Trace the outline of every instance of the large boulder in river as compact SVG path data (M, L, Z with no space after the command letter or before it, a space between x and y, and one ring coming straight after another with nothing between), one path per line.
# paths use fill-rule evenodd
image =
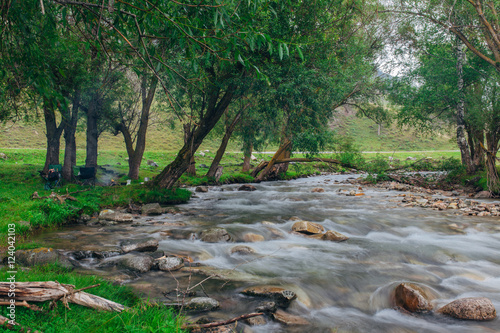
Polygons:
M24 266L33 266L38 265L53 264L55 263L63 267L71 269L74 267L69 260L64 256L57 251L51 248L35 248L37 249L21 250L17 250L15 253L16 264L17 263Z
M338 232L331 230L327 231L326 232L326 233L322 235L322 239L324 240L331 241L339 242L344 241L349 239L350 238Z
M154 264L154 259L148 255L136 253L136 254L129 253L119 257L118 261L118 265L124 268L143 273L148 272Z
M229 234L226 229L219 227L215 227L203 231L201 232L200 239L205 242L212 243L223 242L227 242L231 240L231 236Z
M407 310L407 311L421 313L430 311L433 307L428 300L428 297L425 292L422 288L415 284L409 283L400 283L395 289L394 296L396 305Z
M276 302L277 305L283 307L288 307L291 302L297 297L296 293L292 291L281 287L275 286L253 286L255 287L250 287L243 290L242 294L250 296L265 297L271 299Z
M141 213L144 215L152 216L155 215L159 215L163 214L164 210L163 209L160 205L159 203L148 203L150 204L146 204L141 207Z
M204 193L208 192L208 187L206 186L200 186L196 187L195 191L200 193Z
M153 238L144 238L140 239L135 239L125 240L121 242L120 246L123 253L126 253L134 251L143 252L153 252L157 250L159 243L157 239Z
M324 227L321 225L317 223L306 221L298 221L294 223L292 227L292 231L310 235L311 234L322 234L324 231Z
M476 320L480 321L487 320L492 320L496 318L496 310L494 306L491 301L487 298L481 297L473 297L469 298L464 298L456 300L446 305L438 310L438 312L458 319L469 320Z

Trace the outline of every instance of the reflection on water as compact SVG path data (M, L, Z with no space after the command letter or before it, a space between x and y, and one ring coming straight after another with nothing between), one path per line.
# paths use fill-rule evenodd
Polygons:
M346 175L316 177L285 182L271 182L256 184L257 192L239 192L234 184L210 189L209 193L201 193L188 204L179 206L182 214L167 214L157 217L139 217L134 223L100 227L74 227L55 232L43 233L36 241L44 241L58 248L77 250L117 250L120 240L153 236L160 241L159 249L168 253L184 255L233 280L229 283L216 279L205 282L203 286L208 294L220 301L224 313L211 315L227 318L254 311L255 301L239 294L244 287L261 283L285 286L299 295L288 311L311 321L311 327L294 329L274 323L252 329L256 332L330 332L332 328L342 332L494 332L500 329L500 320L483 323L460 321L433 315L409 316L393 310L389 300L394 287L400 282L411 281L425 286L435 296L434 305L439 307L457 298L476 296L488 297L500 310L500 236L497 232L498 217L467 217L456 215L457 211L436 211L428 209L396 207L397 192L365 188L363 196L345 196L339 194L338 189L352 190L358 187L333 182L346 180ZM193 285L202 280L202 276L192 275L185 271L177 274L175 281L169 273L153 271L138 277L132 276L129 283L146 294L165 300L161 292L177 288L177 282ZM237 243L251 246L257 254L248 256L230 253L234 243L205 243L199 240L176 239L171 235L190 235L212 226L225 227ZM322 224L328 230L335 230L351 238L347 242L338 243L311 239L290 233L293 216ZM248 232L265 237L263 242L244 243L243 238ZM468 225L464 233L458 233L448 226L453 223ZM314 187L324 187L325 193L311 193ZM116 271L103 271L99 274L121 274ZM90 261L86 268L92 268L94 262Z

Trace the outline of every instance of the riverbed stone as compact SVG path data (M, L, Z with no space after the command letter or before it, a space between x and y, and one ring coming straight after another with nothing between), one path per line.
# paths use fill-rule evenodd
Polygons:
M322 239L325 240L330 241L341 242L349 239L349 237L342 234L338 232L332 230L328 230L325 234L322 235Z
M277 305L275 302L269 301L265 301L267 302L263 302L259 303L255 310L257 312L270 313L274 313L277 309Z
M220 303L216 300L212 298L208 297L197 297L190 300L184 305L184 309L188 310L197 311L211 311L216 309L220 307Z
M247 233L243 235L243 240L246 242L260 242L265 240L264 236L258 234L252 233Z
M405 309L411 312L422 313L430 311L433 307L430 303L427 295L423 289L419 286L415 284L411 283L401 283L395 288L395 292L394 296L396 305Z
M205 193L208 192L208 187L206 186L198 186L195 188L195 192L201 193Z
M101 221L105 221L126 222L132 222L134 217L130 214L126 213L116 212L112 210L107 209L100 212L99 216L99 220Z
M144 215L152 216L156 215L160 215L163 214L164 210L163 209L160 205L159 203L148 203L150 204L146 204L141 207L141 213Z
M267 323L265 318L263 317L265 316L259 315L261 316L250 317L252 318L247 318L245 321L248 325L253 326L257 326L264 325Z
M149 237L151 238L131 239L125 240L120 243L121 249L123 253L126 253L134 251L141 252L153 252L157 250L159 243L157 239Z
M488 320L492 320L496 318L496 310L494 306L491 301L487 298L483 297L471 297L469 298L464 298L456 300L446 305L438 310L438 312L458 319L469 320L484 321Z
M301 317L294 315L288 313L280 309L278 309L273 315L273 319L285 325L290 326L297 326L308 325L311 323L305 319Z
M276 302L277 305L283 307L288 307L293 300L297 298L296 293L292 291L281 287L275 286L270 286L266 285L264 286L255 286L247 288L242 291L242 294L250 296L264 297L269 298Z
M157 259L158 267L158 269L164 271L173 271L181 269L184 265L184 261L182 258L176 257L165 257Z
M326 191L322 188L317 187L319 188L314 188L310 191L313 193L322 193Z
M32 266L39 265L52 264L56 263L61 266L65 268L72 269L74 268L69 259L64 256L57 251L52 248L47 248L43 247L41 248L32 249L26 250L17 250L15 253L16 264L17 263L24 266Z
M147 255L140 253L128 253L122 256L116 258L117 264L122 267L134 271L142 273L146 273L150 270L154 263L154 259Z
M232 248L231 249L231 254L237 253L238 254L244 255L255 254L256 252L254 249L248 246L243 245L239 245Z
M292 231L301 233L306 234L320 234L324 232L324 227L321 225L317 223L306 221L299 221L294 223L292 227Z
M226 229L219 227L215 227L203 231L201 232L200 239L205 242L212 243L223 242L227 242L231 240L231 236L229 234Z
M248 184L245 184L241 185L238 189L238 191L253 191L257 190L255 186Z
M476 199L482 199L491 198L491 192L487 191L481 191L477 193L476 193L474 197Z

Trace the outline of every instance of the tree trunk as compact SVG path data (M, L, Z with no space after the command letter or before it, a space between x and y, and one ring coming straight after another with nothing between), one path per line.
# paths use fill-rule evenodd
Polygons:
M210 167L206 175L208 177L215 177L216 172L222 158L227 147L228 142L237 124L241 118L242 112L239 112L235 117L231 123L226 129L225 134L223 138L219 148L213 161L212 162Z
M457 143L461 153L461 157L462 163L466 168L468 174L470 174L474 172L468 144L466 137L465 122L465 106L463 70L463 65L465 61L465 52L461 41L457 39L457 44L456 48L457 52L457 74L458 80L457 84L459 96L459 101L457 105L457 115L456 113L457 128L456 132L457 138Z
M46 103L45 102L43 107L46 129L47 146L46 149L46 158L44 168L44 172L47 172L49 168L49 165L54 165L59 164L60 139L62 132L63 128L62 123L57 127L55 112L53 108Z
M70 115L67 116L70 118L65 120L64 133L65 145L65 149L64 162L62 170L63 178L67 181L71 181L73 177L73 168L76 164L76 140L75 135L76 131L76 127L78 119L78 115L80 99L80 95L79 91L76 91L73 100Z
M482 147L480 146L484 144L484 130L475 130L467 129L468 136L468 140L472 162L474 172L476 172L483 169L485 164L485 156Z
M175 160L170 164L156 177L152 183L152 185L161 188L173 188L176 182L187 169L189 165L194 153L199 147L202 144L203 140L214 127L233 99L236 88L235 84L231 84L221 99L217 102L219 93L218 89L210 94L210 100L208 104L207 111L204 116L200 119L199 124L192 133L179 152Z
M196 176L196 162L194 156L196 150L191 151L191 156L189 165L186 171L187 173L188 174L192 176ZM188 123L183 125L184 133L184 142L186 145L189 141L190 136L192 135L192 131L191 124Z
M257 178L257 180L261 181L267 178L271 171L276 161L277 160L281 158L279 157L285 156L285 152L291 148L292 142L289 140L285 138L283 142L272 158L271 160L265 168L260 174Z
M123 135L125 140L126 148L129 159L128 161L129 169L128 177L131 179L139 179L139 171L146 145L146 137L149 120L151 106L155 96L158 80L155 76L152 78L148 90L146 86L147 80L145 76L142 77L141 84L142 106L140 119L135 148L134 150L132 137L129 129L123 121L119 126L118 129Z
M496 157L498 150L498 145L500 137L498 133L486 132L486 141L487 145L486 158L487 182L489 191L494 194L500 194L500 180L496 166Z
M245 140L243 144L243 150L244 160L243 165L242 172L248 172L250 169L251 158L253 150L253 144L251 140Z
M98 147L98 109L99 107L100 93L97 91L92 94L91 102L87 111L87 119L86 142L86 156L85 167L97 167Z

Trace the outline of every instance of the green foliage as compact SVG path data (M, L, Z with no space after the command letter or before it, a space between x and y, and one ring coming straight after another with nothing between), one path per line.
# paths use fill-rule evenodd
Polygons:
M223 174L220 179L219 182L223 184L242 183L251 183L255 181L254 177L246 173L237 172L227 175Z
M21 307L16 307L16 321L22 325L45 332L71 333L76 332L145 332L180 333L185 331L180 329L181 323L181 318L175 316L172 310L163 306L153 305L143 301L132 292L131 288L127 287L114 285L109 282L98 277L79 273L71 273L56 265L48 265L44 266L36 266L28 271L19 270L16 276L16 281L57 281L61 283L74 285L77 289L97 284L101 285L86 291L124 305L128 308L121 313L100 311L69 303L71 310L66 309L60 302L54 310L49 311L49 302L40 303L45 312L37 312ZM9 275L6 270L0 270L0 280L5 281ZM5 306L1 308L0 313L5 316L8 310Z
M365 162L363 157L359 149L355 143L352 137L348 136L338 136L335 143L334 148L336 151L334 157L343 163L343 164L348 165L354 168L359 168L363 166Z
M43 227L60 225L66 223L76 216L78 212L77 208L66 203L62 204L51 199L45 199L36 203L32 207L30 213L31 217L30 222L33 227Z

